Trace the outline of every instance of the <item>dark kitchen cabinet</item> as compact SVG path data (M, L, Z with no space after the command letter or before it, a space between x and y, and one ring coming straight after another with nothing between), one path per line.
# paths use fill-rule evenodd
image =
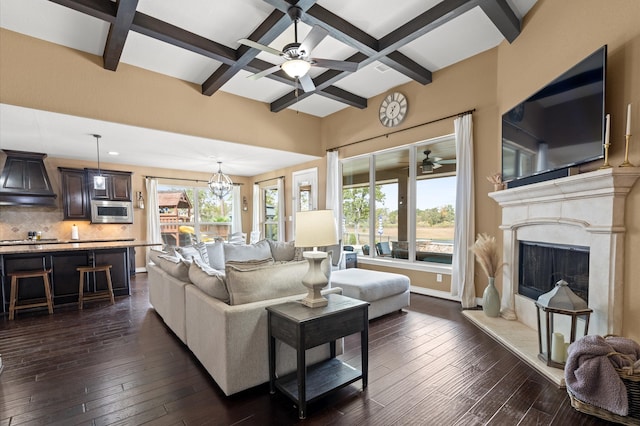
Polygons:
M100 171L93 169L87 169L87 183L89 190L89 196L91 200L104 200L127 201L132 201L131 188L131 172L110 171L104 170ZM95 189L93 185L93 177L100 175L105 176L105 189L103 190Z
M89 257L89 253L85 251L79 252L60 252L51 254L51 262L53 266L52 275L53 297L54 305L77 302L79 290L79 274L75 268L88 265Z
M90 218L90 210L89 195L87 189L85 170L79 169L61 168L59 170L61 174L62 190L62 200L64 220L86 220Z

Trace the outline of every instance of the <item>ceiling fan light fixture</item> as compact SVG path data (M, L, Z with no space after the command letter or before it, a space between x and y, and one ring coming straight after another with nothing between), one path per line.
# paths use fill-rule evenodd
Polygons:
M423 162L422 166L421 167L421 173L424 174L429 174L433 173L433 166L434 165Z
M285 62L281 65L282 70L288 75L292 78L299 78L305 75L310 70L311 64L305 60L299 59L292 59Z
M233 183L231 179L225 174L221 170L221 162L218 162L218 171L211 176L208 182L208 185L212 193L221 200L230 193L233 187Z

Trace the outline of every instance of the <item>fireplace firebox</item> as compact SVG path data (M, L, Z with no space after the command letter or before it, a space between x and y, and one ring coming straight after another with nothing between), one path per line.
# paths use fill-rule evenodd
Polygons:
M536 301L539 296L553 289L556 283L561 280L566 281L573 292L585 301L589 302L589 247L541 243L537 242L520 241L519 252L518 293Z

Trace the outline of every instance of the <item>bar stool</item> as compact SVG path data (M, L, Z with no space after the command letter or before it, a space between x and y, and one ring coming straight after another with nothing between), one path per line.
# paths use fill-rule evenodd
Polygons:
M53 314L53 306L51 294L50 283L48 276L52 269L44 269L42 270L16 271L8 274L11 278L10 300L9 313L9 320L13 320L15 315L15 311L22 309L41 307L47 307L49 314ZM32 278L42 277L45 294L45 302L38 299L30 299L20 304L17 303L18 299L19 279Z
M76 268L80 274L79 289L79 294L78 305L80 310L82 310L84 301L110 299L111 304L115 304L110 270L113 265L107 264L108 265L85 266L81 266ZM104 272L107 280L107 290L93 293L85 296L84 291L85 275L92 272Z

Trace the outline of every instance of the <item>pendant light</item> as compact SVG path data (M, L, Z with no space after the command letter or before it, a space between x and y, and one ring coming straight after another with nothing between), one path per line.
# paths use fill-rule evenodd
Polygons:
M98 171L98 175L93 177L93 186L95 190L106 190L106 184L105 177L101 175L100 160L100 156L99 141L102 135L96 134L92 134L96 139L97 153Z
M222 200L222 199L232 191L233 183L230 178L221 171L221 162L217 162L218 164L218 171L211 176L208 183L210 189L215 196Z

